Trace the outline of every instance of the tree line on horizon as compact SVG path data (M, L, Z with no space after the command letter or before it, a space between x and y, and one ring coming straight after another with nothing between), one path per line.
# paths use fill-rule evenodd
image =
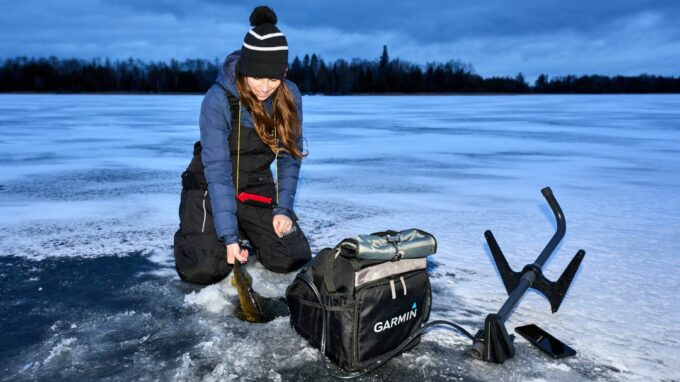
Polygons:
M472 65L459 60L421 65L398 59L390 59L386 46L378 60L354 59L350 61L342 59L327 63L316 54L295 57L289 67L287 78L295 83L303 94L347 95L352 94L481 93L529 94L610 93L680 93L680 77L668 77L652 75L626 76L610 76L594 75L549 77L542 73L531 86L521 73L508 77L497 76L485 78L476 73ZM127 93L204 93L215 81L219 60L189 59L182 62L173 59L169 62L147 62L137 59L122 60L38 58L17 57L0 61L0 92Z

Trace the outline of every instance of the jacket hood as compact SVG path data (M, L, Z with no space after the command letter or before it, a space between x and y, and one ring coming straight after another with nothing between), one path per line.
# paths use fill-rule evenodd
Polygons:
M218 75L216 81L226 89L233 95L238 96L238 92L236 86L236 66L240 58L240 51L237 50L228 55L224 60L222 64L219 68Z

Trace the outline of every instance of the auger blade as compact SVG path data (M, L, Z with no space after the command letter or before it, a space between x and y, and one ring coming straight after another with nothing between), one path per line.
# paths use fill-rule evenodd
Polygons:
M585 255L585 251L581 249L577 253L572 259L561 275L558 280L554 282L550 281L543 275L536 279L531 286L531 288L543 294L550 301L552 313L556 313L560 306Z
M487 230L484 234L503 282L509 296L517 286L522 273L513 271L509 265L496 240L491 231Z

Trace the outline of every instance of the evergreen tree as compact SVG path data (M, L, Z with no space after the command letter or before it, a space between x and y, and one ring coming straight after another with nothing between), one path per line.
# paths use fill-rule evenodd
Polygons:
M520 93L524 93L527 92L529 87L522 73L518 73L515 79L516 86L514 92Z
M389 57L386 44L385 46L384 44L383 47L382 53L380 58L380 62L379 64L381 69L386 69L388 64L389 64Z
M548 83L548 76L544 74L540 74L537 78L534 85L534 91L539 93L543 93L546 92Z
M287 73L287 78L293 82L299 87L304 77L303 67L301 62L298 56L296 56L293 61Z
M389 63L390 65L389 57L386 45L383 45L383 48L381 56L379 60L379 64L377 72L378 76L377 75L374 91L383 92L390 91L389 87L390 85L390 70Z

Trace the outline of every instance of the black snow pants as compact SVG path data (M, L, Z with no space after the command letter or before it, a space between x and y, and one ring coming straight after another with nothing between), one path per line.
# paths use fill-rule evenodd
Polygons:
M179 210L180 226L174 237L174 254L177 273L183 281L201 284L208 284L220 281L230 273L232 266L227 263L225 244L217 239L212 214L212 209L203 170L200 141L195 143L193 160L182 175L182 191ZM311 257L311 251L307 239L297 223L297 217L293 214L293 228L280 238L273 229L273 217L272 208L247 205L237 201L237 216L241 239L248 239L254 250L255 257L269 270L279 273L292 272L302 267ZM271 174L267 177L251 177L250 185L241 191L268 196L273 195L275 184L271 181Z
M266 269L279 273L286 273L300 269L311 257L311 251L307 240L297 222L297 218L293 213L293 228L281 238L273 229L273 217L271 208L248 205L237 201L237 215L241 239L247 239L255 250L255 255ZM262 195L269 194L262 188L271 188L275 187L274 183L260 187L249 188L246 192Z

